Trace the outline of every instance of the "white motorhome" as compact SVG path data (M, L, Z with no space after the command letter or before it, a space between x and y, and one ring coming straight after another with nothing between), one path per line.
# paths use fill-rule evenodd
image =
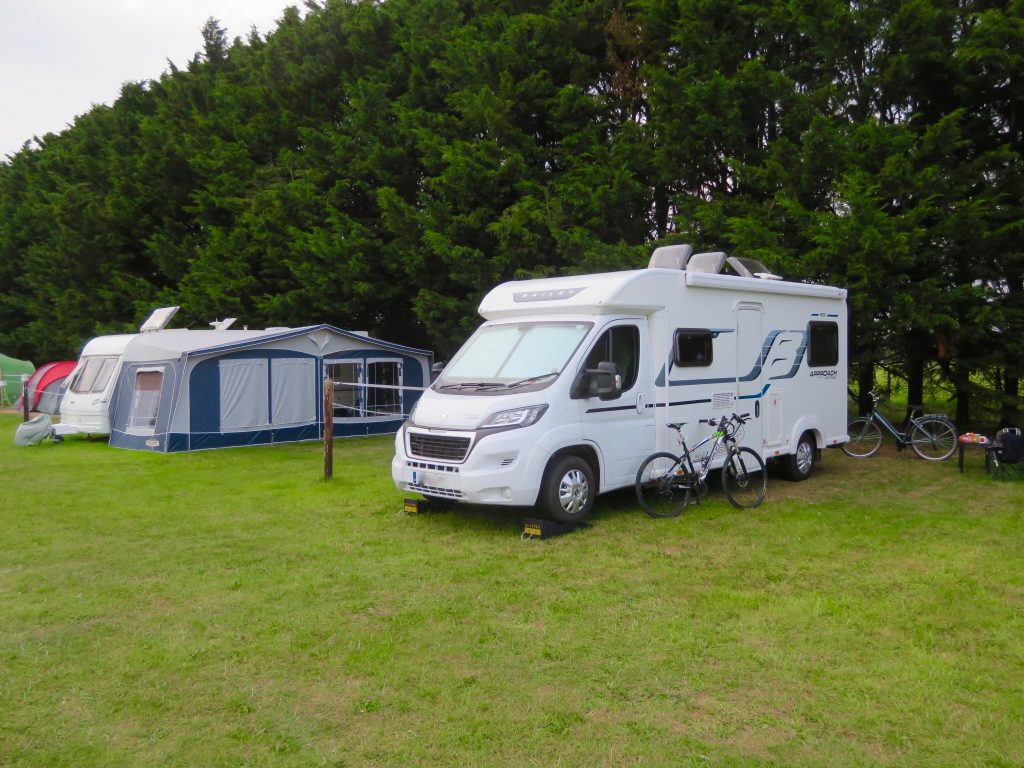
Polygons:
M576 522L590 511L596 494L632 485L642 460L656 450L676 450L675 434L665 424L684 421L691 445L710 433L701 418L747 412L754 417L743 429L741 442L768 460L781 461L789 478L808 478L821 449L846 442L847 356L846 291L840 288L782 281L758 263L717 253L694 254L687 244L657 248L647 269L506 283L493 288L478 308L486 321L462 347L423 396L397 436L391 475L399 488L428 496L486 505L535 506L557 521ZM737 274L722 273L727 262Z

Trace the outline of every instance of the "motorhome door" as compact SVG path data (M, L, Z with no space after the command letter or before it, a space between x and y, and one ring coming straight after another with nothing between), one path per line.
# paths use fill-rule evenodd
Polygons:
M583 367L588 370L596 369L601 361L615 364L622 381L621 395L615 400L602 400L596 396L579 399L583 441L595 445L600 454L602 462L600 485L602 490L633 483L641 461L654 450L654 416L653 401L650 352L646 319L638 319L630 321L618 321L605 327L589 350Z
M762 400L763 390L764 347L765 341L762 305L751 303L741 303L737 305L736 317L737 339L737 364L736 368L737 382L737 413L748 413L753 417L742 429L741 443L754 449L760 456L763 446L763 432L762 421L764 404Z

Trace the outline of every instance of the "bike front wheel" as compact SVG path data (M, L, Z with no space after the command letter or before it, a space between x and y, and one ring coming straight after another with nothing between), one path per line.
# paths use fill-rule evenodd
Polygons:
M919 419L910 431L909 441L914 451L923 459L933 461L945 460L951 457L956 447L957 434L954 425L945 418L932 417Z
M767 477L763 460L752 449L744 447L729 452L722 468L722 481L725 494L731 504L738 508L754 508L760 505L766 493Z
M843 452L849 456L856 458L868 458L878 451L882 443L883 436L880 427L872 420L862 416L849 422L847 430L850 440L841 447Z
M677 517L689 501L691 490L691 477L684 468L679 457L664 452L654 454L647 458L638 471L635 483L636 496L641 506L648 515L655 518Z

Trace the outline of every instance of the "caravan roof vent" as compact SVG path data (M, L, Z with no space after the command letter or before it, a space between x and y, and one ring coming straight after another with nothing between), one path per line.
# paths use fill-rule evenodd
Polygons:
M654 250L648 264L648 268L664 268L678 270L684 270L693 251L692 245L686 244L679 244L660 247Z
M727 262L732 269L740 276L772 280L782 280L781 276L771 273L763 263L756 259L741 257L728 257Z
M149 332L158 331L164 329L179 308L178 306L159 308L154 310L144 323L140 327L140 332Z
M210 326L215 330L220 331L229 329L236 320L238 318L230 317L223 320L216 320L209 323Z
M693 272L716 274L721 271L726 259L726 254L723 252L706 252L693 255L689 260L686 266L686 271Z

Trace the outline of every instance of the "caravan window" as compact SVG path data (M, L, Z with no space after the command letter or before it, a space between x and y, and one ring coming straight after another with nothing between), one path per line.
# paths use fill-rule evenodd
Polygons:
M403 414L402 405L401 390L396 388L401 386L401 378L402 364L397 361L377 361L367 363L367 416L380 416L399 415Z
M159 406L160 394L163 382L163 369L157 370L141 370L136 373L128 426L132 428L153 429L156 424Z
M86 394L104 391L117 364L119 357L90 357L85 359L83 364L71 385L71 391L76 394Z
M362 415L361 379L361 364L357 362L337 362L327 364L327 374L334 386L333 414L335 418L345 418L358 417Z
M271 360L271 421L275 426L304 424L317 421L317 382L315 362L312 358L276 358Z
M713 351L712 334L709 329L676 329L674 337L674 343L673 364L678 367L700 367L711 366L713 359Z
M813 367L832 367L837 365L839 360L839 336L837 323L833 322L811 321L808 328L808 366Z

